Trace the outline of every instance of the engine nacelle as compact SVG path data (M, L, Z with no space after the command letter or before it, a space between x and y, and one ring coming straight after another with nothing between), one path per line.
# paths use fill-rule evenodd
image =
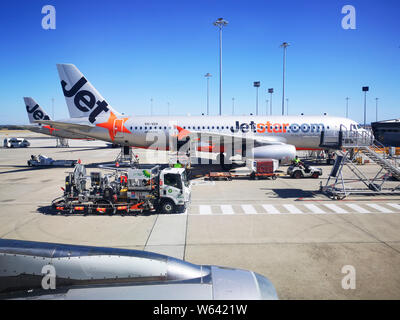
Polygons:
M295 146L287 144L283 144L279 145L271 145L256 147L249 151L247 157L258 159L275 159L280 160L280 164L286 164L291 162L295 158L296 154L296 150Z

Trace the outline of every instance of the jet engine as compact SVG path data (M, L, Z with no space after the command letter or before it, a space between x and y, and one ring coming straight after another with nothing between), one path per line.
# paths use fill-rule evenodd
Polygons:
M268 145L264 146L256 147L248 151L247 158L260 159L275 159L279 160L281 164L286 164L291 162L295 158L296 154L296 150L295 146L288 144L275 144L273 145Z

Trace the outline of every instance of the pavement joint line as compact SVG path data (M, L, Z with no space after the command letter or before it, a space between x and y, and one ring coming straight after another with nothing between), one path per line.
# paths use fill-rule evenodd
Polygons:
M0 238L3 238L7 236L7 234L9 234L16 231L17 230L26 224L31 222L39 218L41 216L35 216L30 219L29 219L21 224L20 224L13 228L13 230L7 232L1 235L0 234Z
M183 255L182 260L186 261L186 256L187 242L188 226L188 221L189 217L188 212L188 208L187 207L185 213L186 211L185 219L186 217L185 230L185 237L183 251Z
M397 243L397 241L390 241L386 242L382 240L381 240L366 230L365 230L359 226L348 220L343 216L340 216L342 219L343 220L350 224L354 227L358 229L366 234L370 237L377 240L378 242L383 244L390 248L399 254L400 254L400 250L397 249L389 245L388 242L393 243Z
M387 244L380 241L336 241L329 241L323 242L325 241L311 242L294 242L274 241L266 242L260 241L262 242L229 242L207 243L203 242L195 243L188 244L187 246L218 246L227 245L231 246L232 245L236 246L257 245L315 245L326 245L359 244ZM389 243L399 244L400 240L398 241L390 241ZM394 248L388 246L392 249ZM394 249L396 252L398 250Z
M150 231L145 244L143 250L145 250L147 246L149 240L152 234L157 221L159 216L159 214L157 214L157 216L154 221L153 225Z

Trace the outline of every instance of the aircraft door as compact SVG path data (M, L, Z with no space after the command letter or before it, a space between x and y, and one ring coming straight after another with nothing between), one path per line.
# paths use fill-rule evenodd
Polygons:
M116 119L114 120L113 133L115 138L123 138L123 128L124 120L122 119Z

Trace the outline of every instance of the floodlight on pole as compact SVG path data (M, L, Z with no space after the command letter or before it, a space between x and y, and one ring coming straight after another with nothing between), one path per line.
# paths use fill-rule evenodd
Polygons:
M286 59L286 49L290 44L286 42L283 42L280 46L282 49L283 47L283 82L282 99L282 115L284 115L284 109L285 85L285 77Z
M257 82L253 82L253 85L256 89L256 115L258 115L258 89L260 86L260 81L255 81Z
M347 97L346 97L346 118L348 118L348 100L351 98Z
M208 74L205 74L206 79L207 77L207 115L209 115L209 79L212 75L209 73L207 73Z
M366 127L366 93L369 91L369 87L368 86L364 86L363 88L362 86L362 90L364 93L364 130Z
M274 89L273 88L269 88L268 91L269 94L270 92L270 115L272 115L272 94L274 91Z
M220 84L219 93L219 115L222 115L222 31L223 27L224 27L228 25L228 21L227 21L222 18L218 18L213 24L213 25L218 27L219 29L219 44L220 48L219 52L219 56L220 76L220 81L219 86Z

